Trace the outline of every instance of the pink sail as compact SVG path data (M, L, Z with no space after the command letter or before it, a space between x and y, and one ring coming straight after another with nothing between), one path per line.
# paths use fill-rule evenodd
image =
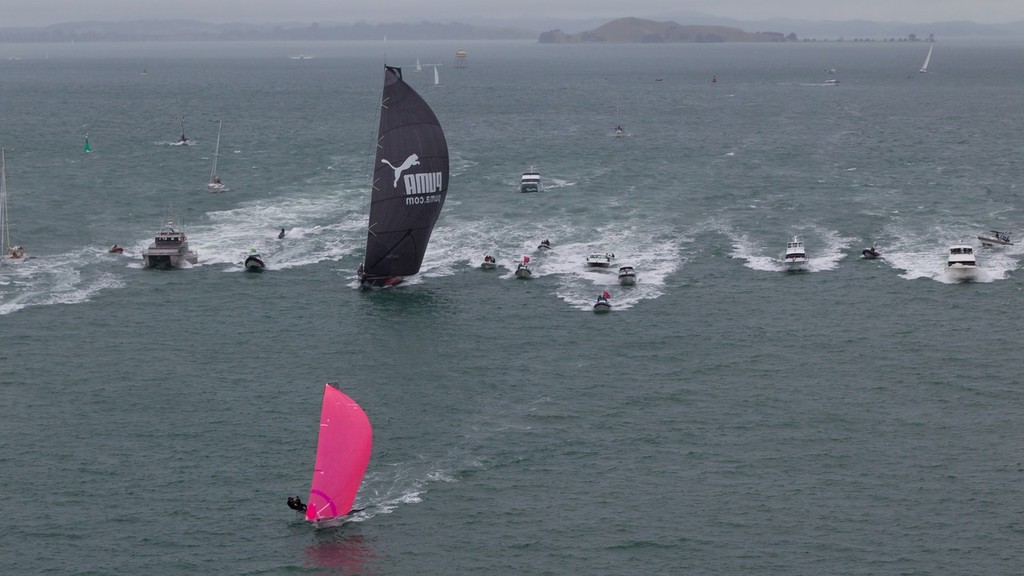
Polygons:
M356 402L329 384L325 384L316 458L306 513L306 519L312 521L344 516L350 512L370 458L372 446L372 429L366 414Z

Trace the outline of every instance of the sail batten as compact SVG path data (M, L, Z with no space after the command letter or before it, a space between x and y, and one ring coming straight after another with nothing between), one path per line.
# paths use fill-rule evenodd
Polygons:
M306 511L306 519L312 521L324 520L346 515L350 512L370 458L372 447L372 430L366 414L354 400L329 384L325 384L314 471Z
M431 233L445 201L449 178L449 155L446 139L436 116L426 102L404 81L399 68L386 66L373 178L366 249L361 280L363 284L378 285L393 283L402 277L415 274L419 271Z

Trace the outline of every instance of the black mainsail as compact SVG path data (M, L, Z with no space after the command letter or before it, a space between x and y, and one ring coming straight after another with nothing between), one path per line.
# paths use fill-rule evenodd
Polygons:
M424 100L403 80L400 68L385 66L384 83L374 168L367 240L364 261L359 271L360 286L364 287L393 285L401 282L402 277L415 274L419 271L430 235L445 201L449 177L449 153L444 133L434 113Z

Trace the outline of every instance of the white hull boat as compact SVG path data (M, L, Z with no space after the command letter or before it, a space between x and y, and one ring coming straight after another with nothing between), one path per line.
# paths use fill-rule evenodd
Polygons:
M614 258L614 254L610 253L593 253L588 256L586 262L586 267L591 267L606 268L610 267L611 263Z
M156 235L152 244L144 250L142 254L145 268L177 268L186 263L195 264L198 260L197 253L190 250L186 234L180 230L176 230L173 220L168 220Z
M636 284L636 275L632 266L624 266L619 268L618 277L619 284L623 286L632 286Z
M1015 245L1010 239L1009 234L993 230L989 232L991 233L978 235L978 239L981 243L983 247L1010 246Z
M529 170L523 173L520 186L520 192L525 193L541 192L543 188L539 174L532 165Z
M787 244L786 252L783 258L783 262L788 271L801 271L806 269L808 262L802 240L795 235Z
M977 264L974 252L973 247L965 244L958 244L950 247L947 259L946 272L949 277L959 281L968 281L974 279L977 273Z

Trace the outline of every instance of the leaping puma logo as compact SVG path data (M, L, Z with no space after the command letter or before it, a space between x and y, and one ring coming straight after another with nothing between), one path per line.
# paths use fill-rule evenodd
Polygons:
M417 154L412 154L399 166L394 166L390 161L382 158L381 162L387 165L393 169L395 174L394 178L393 187L396 187L401 177L402 173L412 167L420 164Z

